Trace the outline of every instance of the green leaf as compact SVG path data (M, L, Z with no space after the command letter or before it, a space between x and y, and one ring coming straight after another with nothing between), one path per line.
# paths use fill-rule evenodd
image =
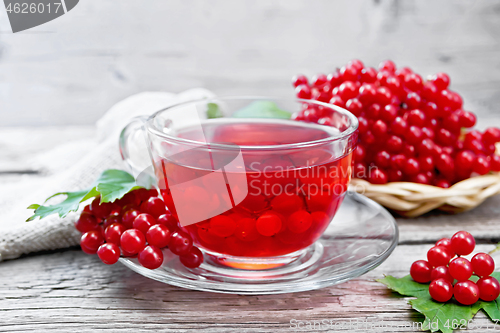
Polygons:
M210 119L223 117L223 113L221 111L218 104L214 103L208 103L207 105L207 109L206 114L207 112L207 118Z
M89 192L89 190L82 190L84 191L70 192L64 192L56 194L58 195L66 195L66 198L61 202L57 204L46 206L34 204L29 206L28 209L35 209L34 215L30 217L27 221L33 220L37 217L43 218L50 215L55 214L59 214L60 217L64 217L71 211L77 211L79 204L82 200Z
M429 296L410 300L409 303L413 308L424 315L425 319L422 326L422 330L429 330L432 332L441 331L445 333L452 332L454 329L465 328L469 322L482 307L481 301L469 306L459 304L454 301L450 301L445 303L435 302Z
M270 101L256 101L243 108L237 111L233 115L233 117L238 118L270 118L291 119L291 113L287 111L280 109L274 102Z
M112 170L107 170L102 173L97 182L97 190L101 196L101 202L112 202L122 197L130 191L141 187L137 185L134 177L128 173L124 171L111 169Z
M429 284L423 284L416 282L408 275L402 278L396 278L392 276L388 275L382 279L375 280L386 285L390 289L397 292L402 295L408 296L419 297L430 297L428 289Z
M491 320L496 321L500 321L500 297L494 301L488 302L480 301L472 305L468 306L457 303L454 299L445 303L435 302L430 296L428 290L429 284L423 284L415 282L409 275L399 279L389 275L376 281L385 284L388 288L405 296L416 297L416 299L409 300L409 304L417 311L424 315L425 319L422 325L422 330L428 330L432 332L441 331L447 333L454 330L466 328L469 322L481 308L484 310ZM500 280L500 272L494 272L490 275ZM472 276L471 281L477 281L478 277Z
M79 204L97 196L101 196L101 202L112 202L123 197L127 193L132 190L140 188L137 184L133 176L126 172L121 170L110 169L103 172L95 183L91 188L74 192L65 192L57 193L49 197L46 201L50 199L64 194L66 197L63 201L57 204L47 206L36 204L32 204L27 208L35 210L34 215L30 217L27 221L31 221L38 217L43 218L53 214L57 214L61 217L65 217L69 212L78 210Z
M495 300L490 302L486 302L482 301L482 308L492 321L500 321L500 297ZM500 281L500 272L495 272L490 275Z

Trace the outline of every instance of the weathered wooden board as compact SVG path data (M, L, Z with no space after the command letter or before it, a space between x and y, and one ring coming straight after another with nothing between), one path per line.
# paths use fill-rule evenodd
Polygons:
M208 332L238 330L244 332L289 332L299 320L306 326L308 321L320 323L324 319L330 325L338 331L353 331L353 325L371 325L364 331L383 332L400 332L417 331L417 323L423 321L423 316L412 310L407 303L408 298L398 296L374 280L388 274L400 277L408 274L409 267L413 261L424 257L429 244L416 245L400 245L387 261L368 274L340 285L314 291L280 295L249 296L220 294L187 290L150 280L131 271L122 265L104 266L96 256L89 256L76 249L63 252L28 257L1 263L0 275L0 332L48 331L73 332L92 332L96 330L123 331L168 330L183 332L197 331L202 329ZM479 313L473 324L484 328L469 330L475 332L484 332L485 325L491 324L484 314ZM490 245L480 245L477 250L488 251L494 247Z

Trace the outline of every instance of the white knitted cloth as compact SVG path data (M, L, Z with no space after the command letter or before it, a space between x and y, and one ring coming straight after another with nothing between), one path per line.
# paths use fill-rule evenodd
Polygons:
M91 141L76 143L74 145L61 143L63 149L74 149L75 154L87 153L82 157L78 157L78 163L70 166L66 165L61 161L61 168L55 173L36 184L16 184L12 188L2 187L0 191L18 191L22 196L22 201L17 194L2 193L0 204L0 260L13 259L25 254L38 251L60 249L79 244L80 234L74 227L74 223L79 213L70 213L66 218L59 218L56 214L43 219L30 222L23 222L31 214L26 208L29 203L42 203L49 196L57 192L66 191L74 191L88 188L104 170L111 168L126 169L126 165L121 158L118 147L118 138L123 127L133 118L139 115L149 115L165 107L184 101L209 97L213 97L212 93L204 89L192 89L179 94L160 92L146 92L131 96L113 106L96 124L96 139ZM46 158L54 158L53 154ZM38 190L33 191L34 186Z

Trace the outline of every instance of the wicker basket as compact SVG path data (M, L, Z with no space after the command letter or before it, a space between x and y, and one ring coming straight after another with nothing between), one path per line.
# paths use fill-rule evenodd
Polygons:
M451 213L460 213L475 208L488 198L500 193L500 173L491 173L487 175L474 177L461 181L446 189L429 185L407 182L394 182L381 185L375 185L360 179L352 179L350 186L351 189L368 197L401 215L407 217L416 217L435 209Z

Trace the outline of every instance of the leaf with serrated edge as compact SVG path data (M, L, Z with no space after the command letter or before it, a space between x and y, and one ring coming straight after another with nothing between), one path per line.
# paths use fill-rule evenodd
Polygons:
M84 202L91 198L101 195L101 202L112 202L122 197L130 191L142 187L137 185L133 176L126 172L121 170L110 169L103 172L96 182L96 186L86 190L71 192L63 192L57 193L48 198L46 201L60 195L65 195L66 197L63 201L57 204L46 206L35 204L30 205L27 209L35 209L34 215L30 217L27 221L33 220L37 217L43 218L52 214L59 214L60 217L65 217L69 212L77 210L80 203Z
M105 170L98 180L97 190L101 195L101 202L111 202L124 196L125 194L134 189L141 188L137 185L134 177L128 173L122 170L111 169L111 170Z
M462 305L453 300L446 303L435 302L430 296L428 289L429 285L417 283L408 275L402 278L397 278L389 275L376 281L385 284L388 288L405 296L417 297L417 299L410 300L409 303L414 309L424 315L425 319L422 325L422 330L429 330L433 332L441 330L443 333L453 332L453 325L462 326L466 326L480 309L484 310L491 320L496 322L500 320L500 297L494 301L488 302L480 301L470 306ZM500 272L495 272L490 275L497 279L500 279ZM479 279L475 276L471 276L471 280L475 282Z
M377 281L386 285L390 289L397 292L402 295L408 296L419 297L430 297L428 289L428 284L422 284L415 281L408 275L402 278L396 278L392 276L388 275L382 279L378 279Z
M458 326L462 325L465 327L468 323L481 308L480 301L474 304L469 306L456 304L455 301L450 301L446 303L435 302L430 297L424 298L411 299L409 302L413 308L424 315L425 319L421 329L426 330L431 330L432 333L440 330L445 333L453 332L453 324Z
M52 214L59 214L60 217L65 217L69 212L74 211L78 209L79 204L82 200L89 192L88 190L73 192L65 192L66 198L60 203L52 205L46 206L40 206L39 204L37 208L32 208L38 205L34 204L29 207L29 209L35 209L34 215L30 217L27 221L33 220L37 217L43 218Z

